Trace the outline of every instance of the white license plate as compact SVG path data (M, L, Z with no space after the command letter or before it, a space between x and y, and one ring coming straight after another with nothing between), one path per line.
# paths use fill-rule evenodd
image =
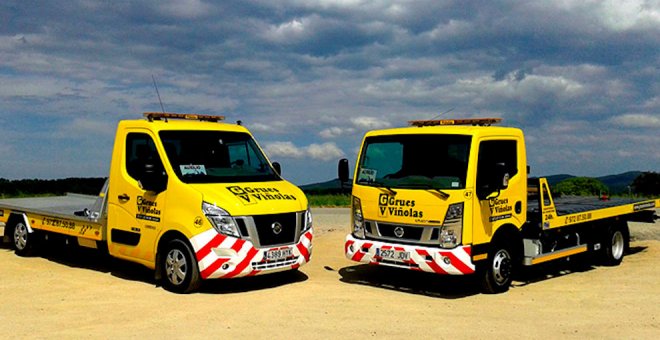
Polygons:
M266 261L276 261L288 258L293 256L292 249L293 248L280 248L282 249L277 249L269 250L265 253L265 257L264 257Z
M376 255L377 257L381 257L383 259L402 262L409 261L410 259L410 252L391 249L387 249L377 248L376 251Z

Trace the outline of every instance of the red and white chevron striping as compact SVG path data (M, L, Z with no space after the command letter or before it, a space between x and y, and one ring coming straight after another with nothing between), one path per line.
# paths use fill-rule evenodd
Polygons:
M299 242L293 245L258 249L249 241L220 234L213 229L209 230L195 236L190 240L196 254L201 277L205 279L242 277L295 269L309 262L311 255L313 234L311 229L304 233L300 238ZM273 262L267 261L264 256L268 251L286 248L291 246L291 257Z
M396 245L382 242L358 239L348 234L345 244L345 253L346 257L354 261L364 263L392 266L440 274L460 275L471 274L475 272L475 267L471 260L471 246L458 247L454 249L443 249L431 247L425 247L410 245ZM377 248L379 251L388 250L392 250L409 253L409 259L400 261L394 261L385 259L377 255Z

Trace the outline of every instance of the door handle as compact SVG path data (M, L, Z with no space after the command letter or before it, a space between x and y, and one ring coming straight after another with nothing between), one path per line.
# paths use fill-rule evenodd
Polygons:
M130 196L128 196L128 195L124 193L124 194L118 196L118 199L123 202L125 202L130 200Z

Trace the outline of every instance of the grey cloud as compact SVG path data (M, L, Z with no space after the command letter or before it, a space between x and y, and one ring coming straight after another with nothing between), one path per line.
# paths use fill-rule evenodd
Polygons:
M645 127L660 113L659 93L660 5L655 1L587 1L571 0L556 2L500 1L397 1L293 0L272 2L252 0L215 2L198 0L176 1L7 1L0 4L0 95L2 116L48 116L56 119L107 116L109 122L159 108L150 76L156 76L167 110L227 115L232 120L241 119L265 140L284 134L296 145L320 145L316 138L336 139L337 149L353 153L363 129L405 125L408 119L429 119L454 107L447 117L495 115L538 136L538 129L566 122L586 122L571 134L587 135L595 124L616 125L623 134L652 135ZM658 166L656 160L629 161L631 167ZM380 124L356 124L358 117L375 117ZM562 134L565 147L577 147L570 134ZM544 149L540 144L532 144L531 153ZM14 151L19 145L6 145ZM335 176L330 172L317 175Z

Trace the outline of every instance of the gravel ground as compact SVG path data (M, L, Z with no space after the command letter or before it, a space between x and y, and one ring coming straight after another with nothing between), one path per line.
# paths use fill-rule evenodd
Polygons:
M515 281L509 293L495 295L482 295L471 276L452 277L358 264L347 260L343 253L343 244L349 222L348 209L313 209L315 221L313 260L297 273L275 274L242 279L208 281L198 293L186 295L171 294L155 284L150 271L140 266L123 261L104 258L94 253L63 249L47 251L36 257L17 257L6 244L0 248L0 295L4 301L0 313L0 334L16 339L69 338L137 338L141 339L214 338L420 338L495 338L518 339L540 338L657 339L660 332L660 256L659 225L631 224L633 239L630 252L619 267L606 267L558 262L532 269Z

